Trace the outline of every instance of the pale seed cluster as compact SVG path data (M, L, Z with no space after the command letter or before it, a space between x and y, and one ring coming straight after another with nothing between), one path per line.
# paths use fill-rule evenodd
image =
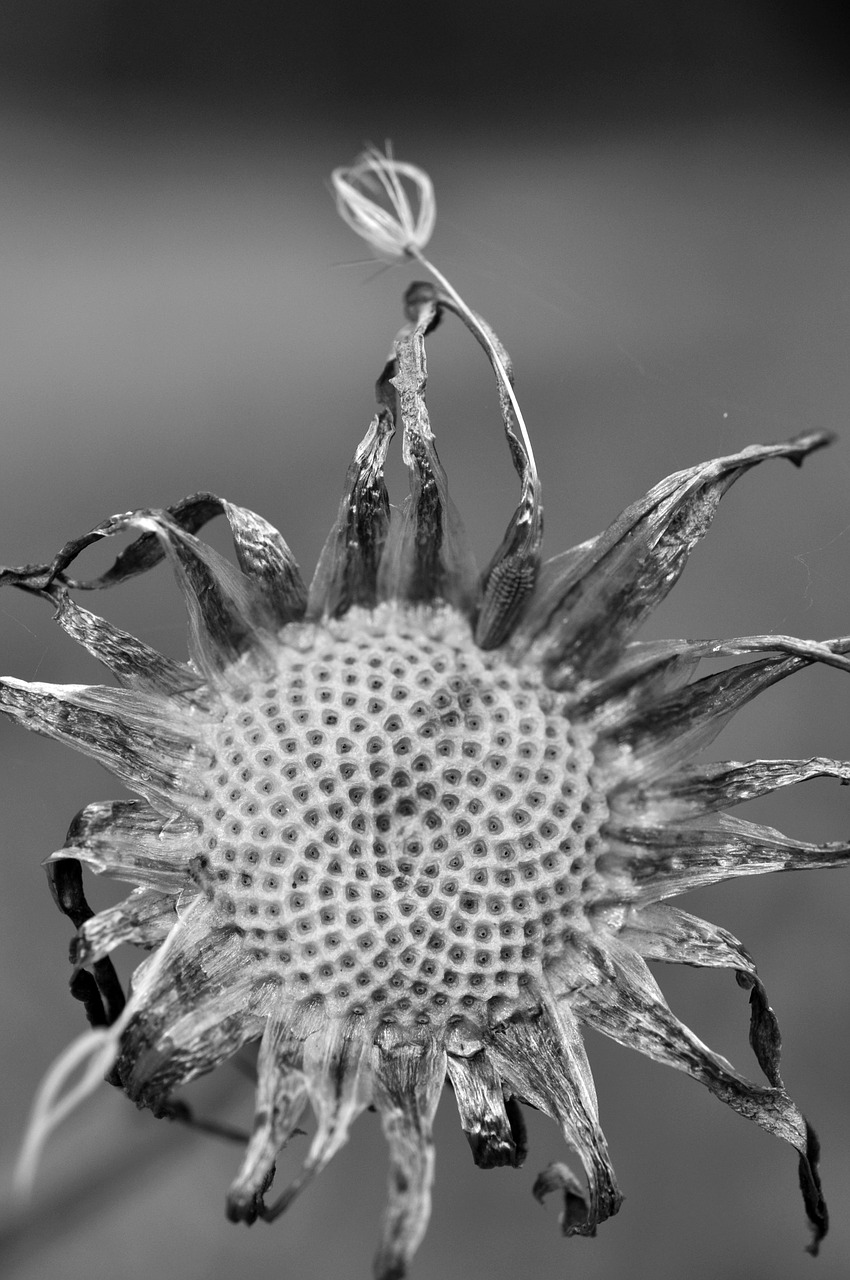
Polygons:
M297 995L322 995L339 1006L425 1022L444 1020L445 1011L496 1000L506 1015L547 957L559 952L595 891L594 860L605 803L592 795L590 746L570 727L556 696L535 676L469 644L466 624L448 610L422 621L421 610L384 607L376 611L353 610L332 626L289 628L280 647L278 676L253 689L225 715L217 735L210 800L194 875L249 942L251 956Z

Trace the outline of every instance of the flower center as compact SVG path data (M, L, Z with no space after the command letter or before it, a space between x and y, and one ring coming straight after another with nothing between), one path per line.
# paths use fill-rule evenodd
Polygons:
M586 900L593 897L599 828L607 813L604 797L592 785L592 755L587 734L570 726L560 700L532 671L512 666L499 651L481 652L473 642L467 625L454 611L383 606L375 610L353 609L337 622L288 626L280 637L278 676L225 700L226 712L216 729L209 807L203 814L203 853L193 871L228 923L243 932L249 954L298 998L319 995L341 1007L431 1021L489 1001L507 1013L522 1000L522 990L579 926Z

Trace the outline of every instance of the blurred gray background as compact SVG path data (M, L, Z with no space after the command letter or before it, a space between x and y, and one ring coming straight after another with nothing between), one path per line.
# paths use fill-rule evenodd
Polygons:
M372 413L372 386L401 317L400 298L413 273L376 267L335 215L326 177L367 143L391 138L397 154L429 169L440 209L432 256L508 344L544 479L549 553L588 537L667 472L714 455L821 426L843 437L799 472L772 462L740 482L647 635L730 635L773 631L825 637L846 632L850 514L848 196L846 45L825 3L532 0L509 8L435 0L427 6L239 3L11 0L0 18L0 563L40 561L107 514L211 488L276 522L309 573L335 513L346 464ZM835 1280L850 1273L850 1123L847 1088L850 879L826 874L752 879L693 895L683 904L734 931L754 953L784 1028L786 1084L821 1133L833 1228L817 1263L807 1259L794 1153L730 1113L690 1080L593 1037L590 1044L606 1134L627 1202L594 1241L561 1241L553 1205L541 1210L529 1194L535 1173L563 1151L553 1123L531 1116L532 1153L524 1171L476 1171L446 1093L440 1112L434 1213L413 1280L535 1277ZM361 1118L347 1148L282 1222L245 1231L224 1221L223 1202L238 1150L151 1119L105 1086L51 1142L33 1208L21 1218L4 1209L4 1274L23 1280L366 1277L384 1197L384 1151L375 1117ZM2 1007L0 1136L4 1188L36 1081L84 1022L66 990L69 925L53 908L40 864L82 805L121 790L84 759L2 723L0 733ZM445 326L430 342L430 405L441 454L483 563L500 537L516 494L487 370L474 343ZM722 757L848 755L847 682L835 671L811 671L770 692L723 736L712 753ZM100 669L55 628L44 605L6 592L0 602L0 669L32 680L98 681ZM659 976L677 1013L745 1072L759 1074L746 1043L747 1006L731 975L666 969ZM99 601L107 616L170 653L184 653L184 618L164 571ZM745 813L811 840L848 837L850 792L813 784ZM198 1109L248 1122L250 1089L226 1067L198 1089ZM93 883L94 906L116 899L116 887ZM399 459L389 469L395 497L406 489Z

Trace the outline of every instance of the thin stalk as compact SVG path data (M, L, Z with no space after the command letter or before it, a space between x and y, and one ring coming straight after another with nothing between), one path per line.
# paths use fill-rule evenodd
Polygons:
M539 478L530 437L508 372L490 334L479 318L468 306L448 279L422 252L416 244L408 243L405 251L426 269L451 298L467 324L474 332L485 349L512 408L527 457L529 470L535 484Z

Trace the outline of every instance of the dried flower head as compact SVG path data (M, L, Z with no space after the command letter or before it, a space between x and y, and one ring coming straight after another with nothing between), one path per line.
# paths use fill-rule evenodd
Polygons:
M275 1219L344 1144L353 1120L370 1104L380 1115L390 1152L389 1200L375 1274L401 1277L427 1226L434 1161L432 1119L448 1081L476 1162L483 1168L524 1162L523 1103L554 1117L583 1166L586 1187L560 1162L541 1173L534 1193L562 1195L564 1233L590 1234L621 1206L581 1033L587 1026L699 1080L721 1101L796 1148L813 1252L826 1228L814 1135L780 1079L778 1026L751 956L730 933L668 904L688 889L755 873L847 865L850 844L808 844L726 813L740 802L816 776L850 781L850 765L830 759L697 762L728 718L771 685L817 661L848 671L850 639L816 642L775 635L642 643L635 634L676 581L730 485L766 459L800 462L828 440L817 432L692 466L667 477L597 536L541 564L541 492L525 429L518 419L509 358L495 335L438 276L439 287L415 283L406 296L407 319L377 384L378 410L350 465L340 508L308 590L285 540L259 516L207 493L166 508L118 514L65 546L49 565L3 570L2 581L48 598L63 629L104 663L118 687L55 686L2 679L0 707L11 719L96 757L139 797L84 808L47 864L56 900L76 926L73 985L94 1027L62 1056L41 1089L21 1166L30 1177L44 1136L103 1075L157 1115L175 1115L179 1087L259 1039L254 1129L226 1203L232 1220ZM487 351L497 375L503 422L522 495L486 571L478 574L437 455L425 403L425 340L447 309L461 316ZM673 1016L646 962L729 967L749 994L752 1046L766 1082L753 1084ZM385 250L424 238L434 216L430 183L417 169L374 157L333 176L345 218ZM190 613L190 661L168 659L74 602L74 590L112 587L166 558L171 562ZM131 529L140 534L100 579L80 582L70 568L83 548ZM271 1198L276 1163L309 1106L317 1127L299 1174ZM95 915L85 903L81 867L130 883L128 898ZM382 470L398 425L411 489L399 513L391 511ZM124 942L147 949L125 1004L109 955ZM231 527L237 564L232 566L196 536L207 520L222 513ZM398 217L394 231L359 193L368 177L384 186ZM394 180L401 173L418 182L424 205L415 219ZM702 658L745 659L715 674L697 675Z

